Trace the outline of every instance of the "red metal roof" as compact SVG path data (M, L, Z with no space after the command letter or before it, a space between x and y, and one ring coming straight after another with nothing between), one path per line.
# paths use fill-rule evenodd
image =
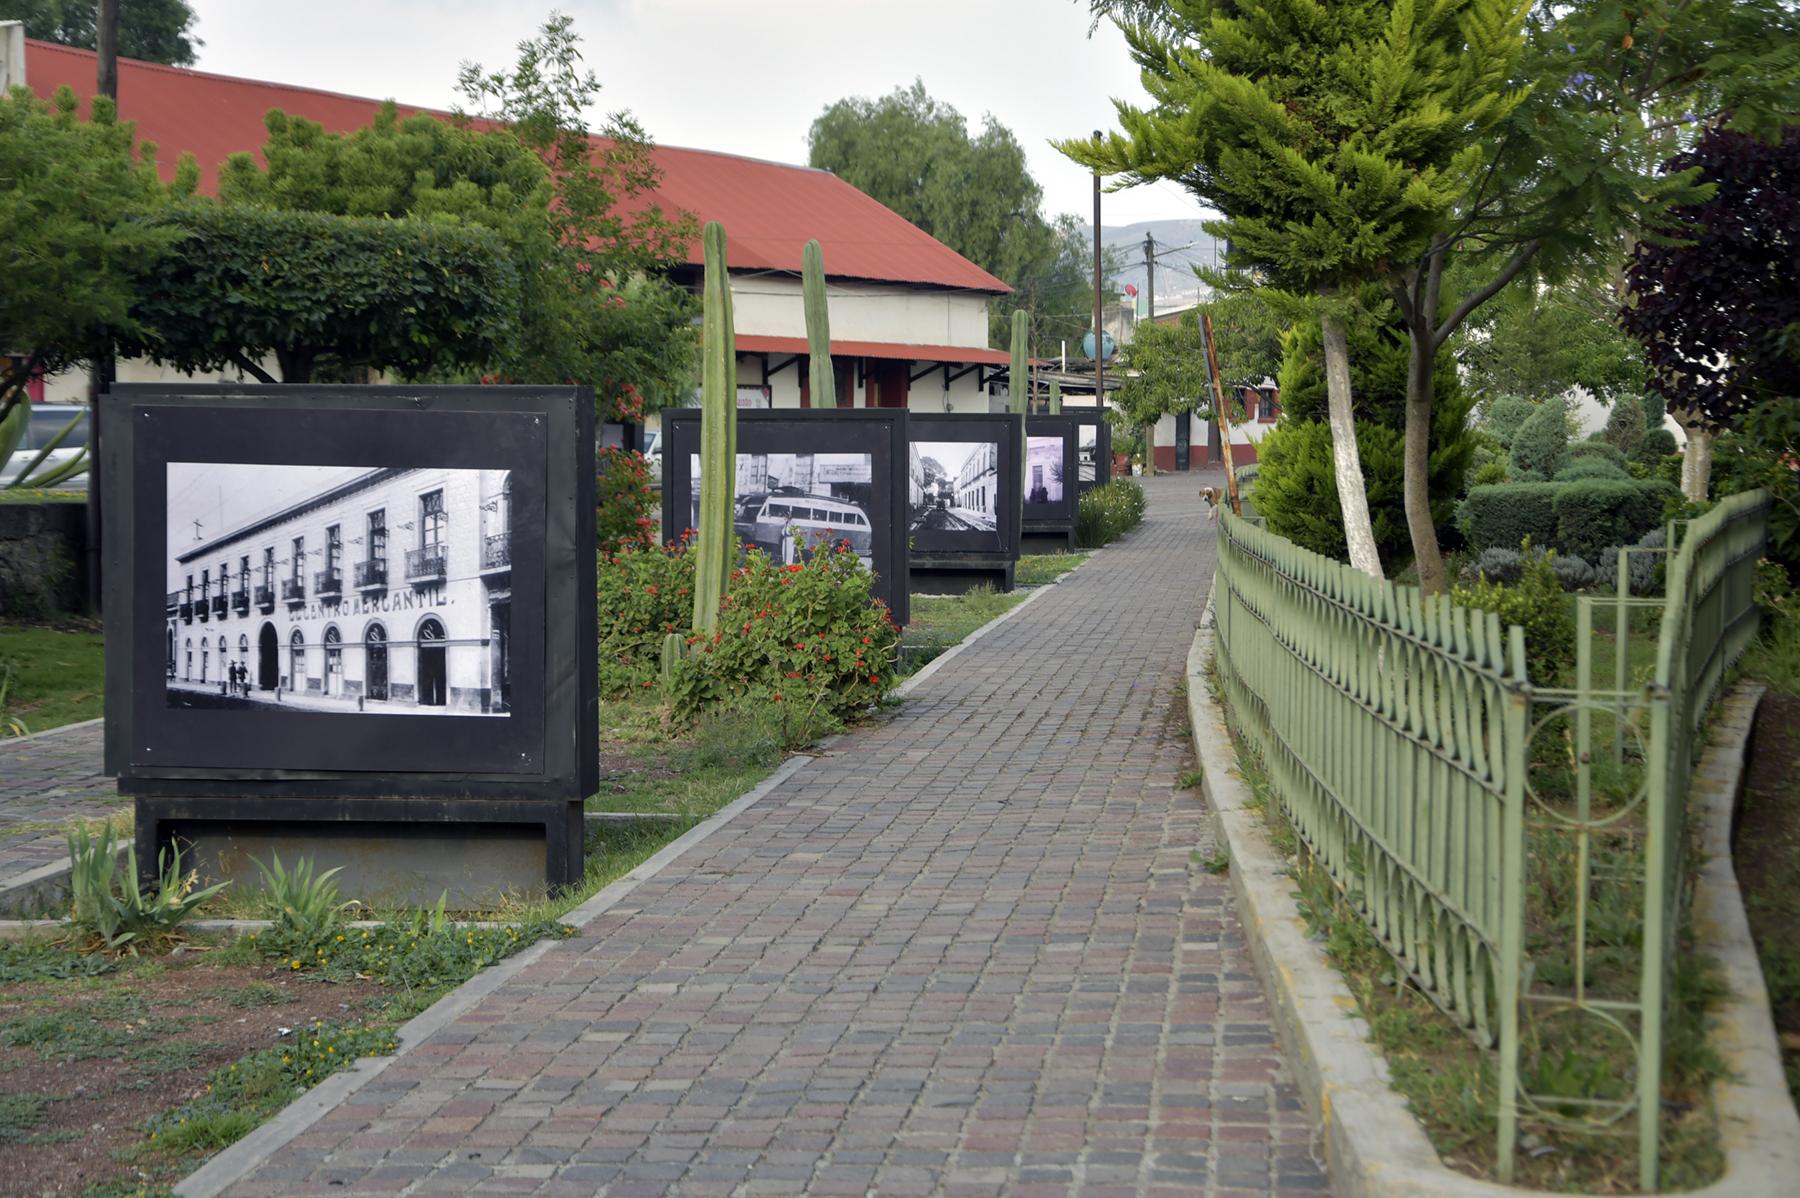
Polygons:
M830 276L998 293L1010 291L1009 286L829 172L709 151L657 146L653 156L664 175L652 202L724 224L729 238L728 263L732 269L800 272L803 243L819 239ZM202 190L216 188L218 165L233 152L259 151L266 138L263 115L273 107L317 122L330 132L345 132L370 123L380 101L311 89L119 59L120 114L136 123L139 139L157 144L159 168L168 179L182 153L192 152L201 168ZM27 38L27 82L44 98L66 84L85 102L95 91L95 53ZM446 113L400 104L401 113ZM698 243L689 249L689 263L701 262Z
M1009 365L1010 357L1007 351L977 347L834 340L830 346L834 356L859 357L896 360ZM748 334L740 334L734 339L738 353L782 353L805 354L809 351L806 338Z

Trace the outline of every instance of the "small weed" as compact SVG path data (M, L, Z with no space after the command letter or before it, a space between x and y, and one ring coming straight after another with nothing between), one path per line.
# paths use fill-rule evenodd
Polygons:
M0 1094L0 1143L21 1142L29 1137L31 1128L39 1123L49 1100L41 1096L29 1094Z
M1201 866L1208 874L1219 875L1227 873L1230 867L1229 853L1222 849L1215 849L1209 853L1203 854L1196 850L1191 855L1192 861Z
M297 1001L298 996L266 982L252 982L243 986L218 988L205 992L205 997L226 1001L233 1008L245 1010L284 1005Z
M1197 769L1182 773L1177 780L1178 787L1182 789L1197 790L1202 788L1204 781L1204 774L1202 770Z
M117 970L119 963L116 958L79 953L45 941L0 942L0 985L55 980L94 977Z

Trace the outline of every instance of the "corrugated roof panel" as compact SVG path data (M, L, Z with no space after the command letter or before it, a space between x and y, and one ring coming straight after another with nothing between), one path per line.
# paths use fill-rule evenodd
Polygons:
M1006 284L829 172L708 151L658 145L653 154L664 175L652 202L724 223L729 238L728 263L734 269L800 272L804 242L819 239L830 276L999 293L1011 290ZM203 191L216 189L218 165L233 152L259 151L266 138L263 117L273 107L315 121L331 132L345 132L368 124L381 101L317 90L119 59L121 114L136 122L139 139L156 143L163 177L170 177L182 152L193 152L201 169ZM95 91L95 52L27 39L27 80L34 91L47 99L59 86L69 86L85 102ZM698 242L687 252L690 264L701 262ZM401 113L443 113L401 104Z

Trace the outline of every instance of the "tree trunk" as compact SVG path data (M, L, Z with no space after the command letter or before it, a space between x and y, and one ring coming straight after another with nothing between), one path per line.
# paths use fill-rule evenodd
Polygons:
M1328 313L1320 316L1327 386L1329 422L1332 435L1335 476L1351 566L1378 579L1383 575L1372 527L1355 432L1348 361L1346 330L1340 318Z
M1437 538L1437 532L1430 504L1430 441L1433 423L1435 348L1429 329L1423 337L1414 332L1410 339L1403 448L1403 487L1404 507L1421 591L1428 596L1444 593L1446 586L1446 569Z
M1694 503L1704 503L1708 497L1713 454L1713 433L1698 421L1691 423L1685 415L1677 414L1677 418L1682 424L1687 435L1687 443L1683 452L1681 472L1681 488L1684 498Z

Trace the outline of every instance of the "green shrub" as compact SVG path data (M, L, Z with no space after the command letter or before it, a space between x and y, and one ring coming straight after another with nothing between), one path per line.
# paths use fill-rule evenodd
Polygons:
M307 954L326 942L338 931L342 911L357 904L341 901L335 878L342 866L316 874L313 860L302 857L290 872L284 868L277 853L268 866L252 855L251 860L262 874L265 886L263 898L273 925L264 935L275 951L296 955Z
M1657 427L1648 431L1632 456L1633 461L1649 464L1653 464L1679 452L1679 447L1673 433L1665 428Z
M1596 459L1605 461L1623 470L1627 463L1627 457L1609 442L1602 439L1592 438L1573 444L1569 448L1568 455L1565 465L1584 460Z
M1459 510L1459 524L1472 549L1478 551L1493 547L1512 548L1528 538L1535 544L1574 553L1592 560L1602 548L1632 544L1663 521L1663 503L1673 488L1662 480L1587 479L1567 482L1517 482L1472 488Z
M1553 478L1567 454L1569 442L1568 422L1563 404L1559 401L1548 401L1538 405L1519 429L1511 444L1511 464L1516 477L1528 472L1548 478Z
M1642 441L1647 432L1645 407L1637 397L1623 396L1615 400L1604 431L1606 441L1618 450L1622 456L1630 456Z
M1131 479L1120 478L1084 492L1078 501L1076 521L1076 541L1081 548L1098 548L1118 538L1141 522L1146 507L1142 487Z
M656 522L652 510L655 498L646 460L642 454L608 446L599 451L597 461L597 490L596 529L599 548L604 552L616 552L624 548L651 549L656 545Z
M1512 442L1525 422L1533 413L1537 406L1530 401L1514 396L1501 396L1489 402L1484 409L1481 422L1483 430L1498 440L1504 448L1510 450Z
M1470 486L1484 486L1500 484L1509 480L1508 466L1504 460L1494 459L1486 462L1473 470L1469 477Z
M1629 480L1631 476L1625 468L1602 456L1571 457L1558 471L1554 481L1560 483L1599 479L1612 480Z
M1556 486L1554 501L1556 532L1551 544L1561 550L1591 559L1607 548L1636 543L1640 537L1662 523L1664 500L1674 489L1664 482L1652 481L1589 479Z
M687 536L666 546L646 549L626 547L600 556L597 567L599 685L602 697L617 697L623 694L653 688L660 677L660 654L665 633L689 631L692 623L694 564L689 548L691 539Z
M782 565L754 548L731 576L730 590L721 606L719 629L710 640L690 635L674 673L671 696L676 714L686 719L709 709L797 705L801 714L791 718L798 738L830 724L818 716L842 719L870 707L892 684L898 633L884 604L872 596L873 576L843 544L829 551L816 551L808 563Z
M53 616L63 605L65 584L74 567L59 547L39 540L20 539L16 540L0 540L0 617L24 621L41 621Z
M1553 685L1564 665L1572 658L1575 642L1575 627L1571 603L1565 594L1554 565L1554 555L1537 555L1526 540L1522 545L1522 564L1518 581L1510 585L1482 578L1474 584L1454 586L1452 596L1456 603L1496 614L1503 625L1517 623L1523 628L1526 642L1527 675L1535 685Z

